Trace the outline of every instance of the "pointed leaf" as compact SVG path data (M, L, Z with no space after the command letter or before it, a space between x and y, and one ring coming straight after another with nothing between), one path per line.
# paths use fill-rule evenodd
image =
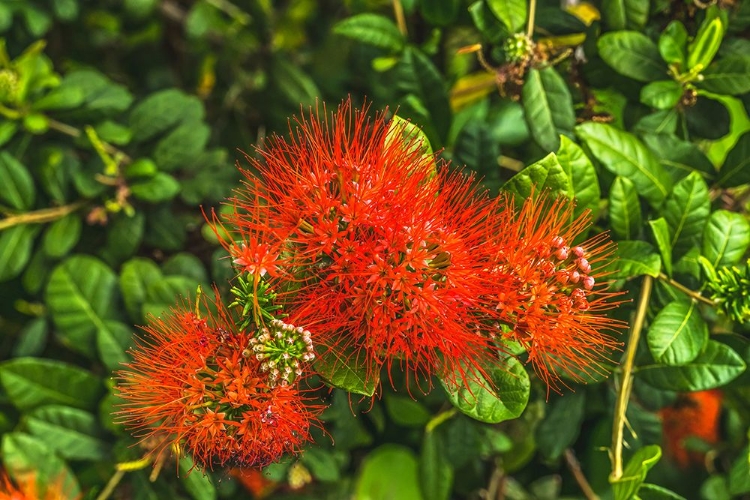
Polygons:
M657 445L650 445L637 450L628 462L623 471L623 476L616 481L612 481L612 486L615 500L629 500L634 499L638 490L645 480L648 472L661 458L661 448Z
M618 242L615 256L606 268L608 278L617 279L623 279L646 275L654 277L658 277L661 269L661 259L659 255L650 244L644 241L637 240L633 241L628 240Z
M672 276L672 247L670 239L669 229L667 223L662 216L658 219L649 221L653 236L659 250L667 275Z
M362 13L347 18L337 23L333 28L333 32L351 39L393 52L399 52L405 47L405 41L403 36L396 25L388 18L377 14L367 13Z
M522 92L522 100L525 112L527 124L535 141L546 151L557 151L560 145L560 134L570 134L575 124L575 115L570 91L561 76L551 66L542 70L532 69L527 75Z
M641 208L636 189L632 181L626 177L617 176L611 187L609 197L609 218L613 233L617 239L624 240L628 240L637 238L642 224Z
M605 62L619 73L630 78L644 82L663 80L667 75L667 69L660 55L656 44L644 34L636 31L617 31L604 34L599 39L597 43L600 55Z
M717 210L711 214L703 234L702 254L715 268L732 265L738 263L745 253L750 245L750 225L745 216L739 213L722 210Z
M710 203L708 187L699 173L693 172L675 185L673 190L668 196L660 212L666 221L669 228L674 257L678 259L694 246L699 246L703 232L710 210Z
M576 206L574 212L574 219L587 209L595 213L598 209L601 192L595 167L580 147L566 136L562 136L560 146L557 155L558 162L566 173L571 182L572 190L570 194L576 200Z
M668 365L682 365L692 362L704 349L708 340L708 328L699 311L696 302L680 300L669 303L655 317L648 330L647 342L652 355L657 362Z

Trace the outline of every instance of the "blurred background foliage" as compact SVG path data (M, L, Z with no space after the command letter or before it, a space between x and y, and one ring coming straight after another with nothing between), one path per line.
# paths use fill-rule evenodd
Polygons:
M750 239L747 215L750 177L750 1L604 0L594 2L501 0L321 0L1 0L0 5L0 211L0 431L3 468L11 474L33 470L45 488L63 481L69 493L87 498L364 498L505 498L509 499L606 498L734 498L750 494L748 378L746 374L748 317L746 254ZM381 398L366 404L338 389L327 395L326 434L301 457L240 478L232 471L193 472L189 457L155 467L112 419L111 371L127 359L136 325L214 282L224 289L234 273L200 211L218 207L240 180L234 165L271 133L287 133L289 116L325 101L331 110L346 96L377 109L387 107L422 127L432 146L454 168L477 172L488 190L511 189L526 195L532 183L574 198L597 215L596 230L607 229L620 244L619 288L637 299L642 275L657 278L648 313L649 333L639 346L633 396L627 411L627 473L641 478L612 489L608 456L618 379L597 380L551 396L535 379L520 417L494 426L456 412L440 389L424 395L383 388ZM723 314L680 289L679 284L698 290L709 281L708 295L729 304ZM636 308L635 300L621 307L617 316L627 320ZM676 343L664 340L682 324L689 324ZM665 455L640 484L658 456L661 444Z

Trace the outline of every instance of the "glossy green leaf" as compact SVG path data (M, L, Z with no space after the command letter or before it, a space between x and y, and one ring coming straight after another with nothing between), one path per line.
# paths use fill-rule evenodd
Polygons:
M623 240L636 239L640 231L642 224L642 217L640 204L635 186L631 180L627 177L617 176L611 187L609 195L609 217L610 223L613 233L617 239Z
M492 12L503 24L509 32L516 33L522 30L526 24L527 12L527 4L525 0L487 0L487 4Z
M574 142L566 136L562 136L560 146L556 155L558 161L570 180L572 189L571 194L576 203L574 219L586 210L596 213L598 209L601 192L599 186L596 170L592 163L581 148Z
M716 268L735 264L740 261L750 245L750 224L745 216L739 213L722 210L718 210L712 213L705 227L702 246L702 255Z
M67 86L59 86L40 98L33 102L32 109L39 111L48 111L68 109L74 108L82 104L85 100L85 95L83 90L79 87Z
M649 223L654 239L662 259L666 273L670 276L672 275L672 247L669 229L667 222L663 217L661 217L655 220L650 220Z
M538 448L545 458L552 461L559 459L567 448L573 445L580 433L585 411L586 393L580 390L575 392L552 396L547 403L545 417L536 428L535 437Z
M297 106L313 106L321 93L312 77L295 64L285 58L282 58L279 53L273 60L271 68L271 76L275 85L283 98L290 104Z
M33 179L26 167L6 151L0 151L0 179L2 179L2 189L0 189L0 202L14 209L21 211L27 211L33 206L35 199L35 189Z
M685 69L687 53L686 51L688 36L685 26L680 21L674 20L661 32L658 44L659 52L663 59L669 64L673 64L677 65L678 69Z
M526 407L529 399L530 389L530 383L528 375L522 364L516 358L508 358L504 367L492 367L488 369L489 381L479 374L466 374L463 378L459 370L450 376L456 380L441 378L440 380L452 404L465 414L479 421L489 423L497 423L518 417Z
M301 463L308 468L315 479L324 482L335 482L341 480L341 475L339 469L339 462L337 459L337 454L333 451L324 449L318 446L313 446L305 450L301 458Z
M671 244L675 259L679 259L683 255L692 247L700 245L701 239L710 211L710 203L708 187L699 173L693 172L676 184L671 192L667 197L660 212L666 221L670 232Z
M0 282L9 280L17 276L23 271L30 259L35 235L36 235L40 227L30 224L24 224L11 227L0 232Z
M648 19L649 9L649 0L603 0L601 10L605 22L612 30L623 30L627 28L634 29L639 29L644 27Z
M640 194L654 206L659 206L671 190L672 184L670 177L651 152L633 135L619 130L607 124L592 122L587 122L576 127L576 133L602 165L613 173L631 179Z
M396 424L408 427L420 427L426 424L429 420L431 416L430 412L419 402L407 396L399 396L394 394L386 393L384 397L386 411L390 417Z
M522 199L529 197L532 191L536 193L546 192L553 198L558 196L571 197L573 191L570 179L559 162L555 153L551 153L542 159L528 166L516 174L502 188L517 195Z
M334 33L392 52L399 52L405 47L405 39L393 21L388 18L381 15L369 13L362 13L350 17L339 22L333 28Z
M662 454L659 445L650 445L637 450L624 468L622 477L615 481L612 481L612 487L615 500L631 500L635 497L638 490L645 480L649 470L658 462Z
M750 493L750 448L745 446L734 461L729 472L728 483L728 490L731 495L741 495Z
M162 171L171 171L191 163L204 149L210 136L210 129L206 124L199 122L185 122L173 130L163 138L159 142L154 150L153 159ZM155 196L154 190L149 190L150 196ZM169 182L165 178L164 183ZM170 188L174 190L173 184Z
M109 445L103 438L103 434L98 424L97 419L93 414L83 410L66 406L50 405L37 408L26 415L25 425L30 434L48 443L60 457L72 460L102 460L108 457Z
M70 348L91 357L96 356L96 340L97 330L106 328L105 320L117 317L117 297L116 276L112 270L102 262L90 256L78 255L71 257L54 269L47 286L46 298L51 316L57 328L58 338Z
M44 405L57 404L83 409L94 410L105 389L99 378L90 373L76 366L54 360L31 358L17 358L0 363L0 381L11 403L20 410L25 411Z
M115 370L123 368L123 364L131 360L126 351L135 344L133 337L134 333L132 327L117 321L105 321L105 327L96 331L96 345L99 358L106 367L110 370Z
M136 105L130 113L129 124L133 134L132 141L137 142L142 142L170 129L182 122L198 123L203 119L204 115L203 105L197 97L187 95L178 89L170 88L150 94Z
M747 131L739 138L737 142L727 154L725 161L720 170L718 183L723 187L732 187L750 183L750 131Z
M141 200L153 203L168 201L174 198L180 192L180 184L173 176L160 172L147 180L134 183L130 185L131 192L134 197Z
M522 98L527 124L533 138L545 151L556 151L560 146L560 133L571 134L575 123L575 113L573 109L572 97L565 82L553 67L549 67L541 70L533 69L527 74L522 91Z
M18 129L18 125L17 122L6 120L0 117L0 146L2 146L12 139Z
M177 305L186 301L193 302L197 293L197 289L200 283L190 277L173 275L163 277L150 283L146 289L146 294L145 301L142 307L143 316L147 318L150 316L159 317L166 313Z
M4 469L8 472L11 477L24 478L33 477L35 481L35 490L45 499L48 487L53 497L79 498L81 493L76 477L62 459L56 455L45 440L18 432L3 434L2 441L2 453Z
M686 500L686 499L670 490L654 484L643 483L638 490L637 498L641 500Z
M750 55L724 57L712 65L702 72L702 79L695 82L698 87L713 93L729 95L738 95L750 92Z
M343 389L351 393L360 394L370 397L374 394L379 382L379 373L375 366L368 366L365 354L361 350L354 353L350 348L343 349L329 348L319 343L316 349L317 356L314 362L315 371L329 384L333 387Z
M135 254L140 247L144 235L146 219L145 215L142 211L138 211L131 215L124 213L113 214L109 222L105 245L100 249L99 254L103 260L114 267Z
M386 444L380 446L368 454L361 466L355 487L355 497L359 499L378 500L387 500L397 498L401 498L413 500L422 500L423 498L419 487L418 462L413 452L406 447L394 444Z
M641 103L654 108L662 110L666 109L670 109L676 106L682 96L683 92L682 86L674 80L659 80L648 84L641 89L640 98Z
M615 257L606 268L608 273L608 277L613 279L630 278L644 275L648 275L654 277L658 277L661 269L661 259L659 255L649 243L640 240L632 241L618 241Z
M668 365L682 365L692 362L704 349L708 340L708 328L700 313L696 302L680 300L669 303L662 309L658 313L648 328L647 343L652 356L657 362Z
M701 25L696 35L693 40L688 46L687 69L693 69L697 67L702 68L706 68L713 59L721 44L724 34L724 28L722 20L718 17L711 19L707 17Z
M662 80L667 76L667 69L660 55L656 44L644 34L636 31L617 31L604 34L599 39L597 43L600 55L607 64L620 74L639 81L646 82Z
M497 161L500 154L500 144L492 137L490 127L482 121L476 120L467 123L459 134L455 145L453 163L459 165L463 165L475 171L482 176L482 182L489 188L499 187L500 179L500 169Z
M188 456L184 456L180 458L178 466L180 479L185 489L194 500L216 500L218 497L218 493L211 479L210 475L203 473L200 469L196 469L193 460Z
M704 350L690 363L679 366L670 366L659 364L640 366L636 369L636 375L651 386L661 389L676 391L698 391L711 389L722 386L741 375L745 371L746 365L742 358L730 346L709 339Z
M439 434L432 432L426 432L423 438L418 467L419 479L419 483L422 494L425 499L443 500L447 500L451 497L451 493L453 482L454 470L447 458L444 449L444 444Z
M670 134L646 134L643 138L643 142L652 151L674 182L679 181L694 171L698 172L706 179L712 179L716 177L717 173L716 169L703 151L694 143L682 140Z
M22 330L20 331L12 352L12 357L26 357L37 356L42 353L47 343L49 331L48 321L44 318L35 318L25 324Z
M146 300L146 293L149 286L163 277L160 268L153 262L149 259L138 257L125 262L122 267L119 281L119 285L126 308L131 319L135 323L141 323L144 319L142 315L141 309Z
M82 228L82 220L79 214L72 213L52 223L45 232L43 239L44 250L47 256L54 258L60 258L68 254L73 248L79 240Z

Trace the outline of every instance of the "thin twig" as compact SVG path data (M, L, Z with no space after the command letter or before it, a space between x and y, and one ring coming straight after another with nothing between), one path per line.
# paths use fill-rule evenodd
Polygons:
M625 359L622 369L621 381L618 393L614 414L611 450L612 473L610 475L610 482L619 480L623 473L623 461L622 457L625 416L632 386L632 374L641 331L643 327L653 285L653 277L645 276L643 281L640 298L634 321L628 338Z
M660 273L658 278L663 281L687 295L691 298L697 301L702 302L713 307L717 305L715 302L708 298L703 296L698 292L694 291L671 278L664 274L665 273Z
M530 0L529 5L529 12L528 17L527 30L526 34L528 38L532 38L534 31L535 18L536 6L536 0Z
M96 500L106 500L113 492L116 487L124 476L126 471L121 470L117 470L110 479L105 487L101 492L96 498Z
M37 224L49 222L57 220L73 212L85 204L85 201L81 200L71 204L53 208L43 209L31 212L10 216L4 219L0 220L0 231L21 224Z
M78 138L85 134L81 130L48 117L47 121L49 128L56 131L74 138ZM124 152L118 149L105 141L101 141L104 149L110 155L121 158L126 163L131 163L132 159Z
M394 12L399 30L404 37L407 37L408 34L407 27L403 7L403 6L400 0L392 0Z
M572 449L569 448L565 450L564 455L565 460L568 467L582 491L587 500L599 500L599 498L594 491L583 473L579 463Z

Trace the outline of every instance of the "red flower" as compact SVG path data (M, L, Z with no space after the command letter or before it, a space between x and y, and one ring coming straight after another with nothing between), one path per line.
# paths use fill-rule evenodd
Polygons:
M688 450L685 445L685 440L691 437L698 438L709 444L715 444L719 439L719 428L722 399L722 393L717 390L709 390L682 394L678 396L677 402L672 406L664 408L659 412L663 425L663 437L666 455L672 458L680 467L685 468L692 463L702 464L704 454Z
M487 243L499 230L498 202L476 193L471 178L435 171L434 157L423 155L416 142L401 139L401 129L390 129L383 115L368 120L365 111L354 111L346 101L332 118L315 114L299 120L290 140L274 137L260 154L262 161L252 160L253 171L243 171L248 180L233 201L236 213L226 219L226 226L237 228L240 243L228 244L232 256L244 255L240 268L249 272L268 267L258 250L246 251L251 240L255 249L276 248L274 272L268 271L268 281L280 294L292 321L310 328L317 343L325 344L340 356L350 347L356 354L363 352L375 372L396 362L409 370L429 375L448 372L459 362L468 363L470 372L496 357L493 335L498 325L486 322L488 299L504 289L504 281L488 268L495 250Z
M164 319L156 319L145 330L149 335L138 343L133 353L134 359L119 375L119 394L125 401L118 413L121 421L143 439L161 437L161 445L154 450L159 453L171 445L184 446L200 466L229 465L259 467L276 461L285 453L297 453L310 438L309 427L316 422L317 407L311 407L292 381L301 371L300 356L280 357L286 352L307 354L311 347L308 332L303 340L302 332L280 322L270 325L254 335L238 330L228 312L217 302L218 314L203 319L191 311L176 309ZM273 355L264 351L275 342L291 346L283 352L276 350Z
M30 471L24 474L15 474L17 487L4 471L0 471L0 500L78 500L82 496L72 494L70 485L66 486L64 478L61 477L56 480L50 482L46 485L42 484L36 472Z
M597 269L613 253L613 244L602 234L580 244L574 243L589 223L588 215L573 219L573 205L564 198L551 201L544 196L530 196L523 204L518 215L514 217L513 199L507 198L505 210L510 216L505 226L492 243L497 249L496 269L503 275L512 274L512 287L497 298L498 318L512 329L505 337L516 341L524 347L538 376L555 390L563 373L576 380L591 372L606 373L602 365L611 351L620 345L611 335L626 325L622 322L608 317L602 312L619 305L612 298L618 294L607 293L603 273Z

